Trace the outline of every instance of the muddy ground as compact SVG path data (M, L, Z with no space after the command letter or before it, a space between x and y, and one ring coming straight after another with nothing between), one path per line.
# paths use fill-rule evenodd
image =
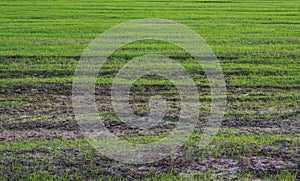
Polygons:
M292 138L299 138L300 132L300 109L291 111L274 119L259 119L251 121L242 118L226 117L218 134L223 135L251 136L256 135L286 135L281 139L279 138L272 142L259 145L254 144L242 145L237 144L233 146L239 154L231 155L230 144L223 142L213 144L226 149L222 155L216 155L213 149L206 152L204 157L197 156L204 153L191 145L185 145L176 153L156 163L139 165L122 164L95 152L87 156L85 152L86 148L93 150L87 141L82 143L82 147L72 146L68 147L34 146L15 149L3 146L0 152L1 159L0 163L2 178L20 179L25 178L37 172L44 172L58 177L68 175L69 178L78 179L92 179L113 177L120 179L140 179L152 176L159 173L171 173L184 176L188 179L192 174L201 173L209 173L209 178L232 180L238 180L250 173L252 178L264 178L269 175L274 175L288 172L298 174L296 179L300 180L300 153L299 142ZM13 87L1 91L7 98L0 108L1 115L0 134L0 143L7 145L26 141L37 142L41 140L58 140L72 141L84 138L74 117L71 100L71 88L61 88L59 85L46 84L38 88L24 87ZM105 125L111 132L119 136L157 134L174 129L174 124L165 124L146 130L129 127L122 123L107 118ZM97 91L98 101L108 103L109 91L104 88ZM229 90L229 105L233 95L243 94L243 92L236 93L236 88L232 86ZM99 104L99 111L106 111L111 109L111 104ZM265 86L264 91L273 91L275 90ZM246 93L248 88L242 88ZM199 123L197 130L202 127Z

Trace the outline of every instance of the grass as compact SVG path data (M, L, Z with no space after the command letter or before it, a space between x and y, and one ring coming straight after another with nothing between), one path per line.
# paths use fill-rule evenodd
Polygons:
M269 0L261 1L217 0L149 1L117 0L113 1L101 0L76 1L62 0L51 1L4 0L0 2L0 124L0 180L134 180L191 180L271 180L299 180L299 154L300 142L299 138L300 82L300 38L299 34L300 16L300 5L298 1ZM180 159L169 157L155 164L145 165L122 165L97 153L79 133L74 121L71 97L73 76L77 63L88 44L102 32L120 23L139 18L153 18L170 19L188 26L196 32L208 43L219 59L227 83L227 100L226 117L220 130L210 145L202 150L197 149L201 136L201 123L205 121L210 109L210 92L207 80L201 67L183 50L169 43L152 40L134 42L122 47L111 55L108 61L99 72L97 83L96 98L99 102L99 115L109 120L118 120L109 102L110 98L109 89L118 70L130 60L141 55L152 53L164 54L182 64L187 71L195 80L199 93L199 99L201 103L199 125L195 132L179 152ZM140 114L148 113L149 108L146 104L149 96L158 92L166 96L170 101L170 121L175 121L177 96L169 81L149 77L137 80L135 87L133 109ZM118 125L110 129L136 144L154 142L168 133L164 130L157 130L157 135L132 133ZM146 86L159 88L149 90Z

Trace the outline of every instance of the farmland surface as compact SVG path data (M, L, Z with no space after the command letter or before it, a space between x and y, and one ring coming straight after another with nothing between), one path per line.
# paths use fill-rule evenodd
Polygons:
M132 180L136 179L155 180L240 180L300 180L300 8L300 1L272 0L188 0L178 1L88 0L71 1L67 0L39 0L35 1L23 0L0 0L0 180L104 180L111 179ZM134 143L147 143L158 140L175 127L177 111L178 95L175 88L166 80L151 76L138 80L132 90L132 107L138 115L146 115L149 110L147 104L150 96L157 94L164 95L171 106L165 123L153 128L145 130L129 127L118 120L110 103L110 87L118 71L127 62L136 57L151 53L163 54L181 63L194 79L199 92L200 110L199 124L193 134L183 147L171 156L152 164L128 165L109 159L91 147L81 133L74 116L71 99L72 93L72 82L77 63L90 42L107 29L129 20L143 18L156 18L173 20L189 27L201 36L211 47L218 59L223 70L227 86L227 104L225 117L219 132L208 146L200 150L198 144L201 137L201 125L205 121L210 110L210 92L209 85L201 66L196 63L187 52L169 43L153 40L139 41L123 46L111 55L108 61L99 71L96 92L99 113L105 120L105 125L113 133Z

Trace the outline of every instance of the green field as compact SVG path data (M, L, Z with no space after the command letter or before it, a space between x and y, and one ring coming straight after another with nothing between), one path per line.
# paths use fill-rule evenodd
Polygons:
M0 3L0 171L0 180L141 180L293 180L300 180L300 18L300 1L268 0L222 0L144 1L122 0L111 1L103 0L74 1L60 0L51 1L3 0ZM181 63L194 79L199 91L199 99L201 104L199 124L191 137L177 153L156 163L140 165L126 165L110 159L98 153L83 137L75 120L71 100L73 75L82 54L92 40L111 27L130 20L143 18L156 18L172 20L184 24L200 35L210 46L215 53L223 70L227 86L227 105L225 117L220 130L213 140L205 149L199 150L198 145L201 135L201 122L206 119L210 109L210 88L201 66L196 63L187 52L169 43L153 40L138 41L122 47L112 54L107 62L99 72L96 91L99 114L104 117L111 132L134 143L149 143L165 136L172 125L164 125L155 129L145 130L131 129L119 122L110 103L110 87L117 72L125 63L134 58L149 53L159 53L172 58ZM156 94L166 95L169 101L174 103L168 118L174 124L177 112L178 94L168 81L154 77L146 77L136 82L133 91L133 108L137 114L144 115L150 110L146 105L149 96Z

